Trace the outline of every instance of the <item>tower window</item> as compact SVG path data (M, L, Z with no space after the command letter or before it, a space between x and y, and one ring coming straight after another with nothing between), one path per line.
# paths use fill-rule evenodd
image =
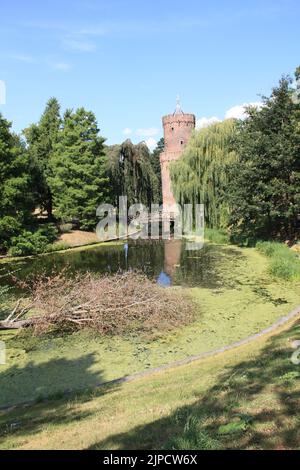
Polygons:
M184 141L182 139L180 142L182 146L184 142Z

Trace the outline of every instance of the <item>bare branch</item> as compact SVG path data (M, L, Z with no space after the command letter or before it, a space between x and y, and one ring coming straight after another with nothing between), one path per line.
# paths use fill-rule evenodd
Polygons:
M151 335L159 334L190 322L193 317L191 302L176 289L167 289L159 286L141 274L135 273L126 273L109 276L96 277L88 273L70 278L64 272L51 277L41 276L28 286L31 290L31 296L26 303L19 301L13 311L5 321L0 324L0 328L10 328L32 326L36 334L52 329L64 330L90 327L96 330L101 334L118 333L137 331ZM31 308L34 312L34 316L26 317Z

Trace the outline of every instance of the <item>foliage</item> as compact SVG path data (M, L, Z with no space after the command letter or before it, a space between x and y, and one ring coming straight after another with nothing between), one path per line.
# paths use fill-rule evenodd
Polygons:
M62 241L60 241L52 244L47 247L47 253L50 253L59 251L63 251L68 249L71 248L71 245L66 242Z
M147 146L144 142L134 145L129 138L120 145L107 147L108 163L112 191L111 194L113 203L118 205L118 197L123 195L127 197L129 206L135 203L142 203L149 207L152 203L159 203L161 195L160 183L160 176L157 172L157 155L152 159L150 152Z
M96 119L93 113L81 108L76 111L69 110L65 111L62 127L58 137L58 141L55 145L51 162L51 175L48 180L53 199L53 203L55 210L55 215L65 222L73 219L79 220L81 229L93 229L96 225L96 210L99 204L105 201L108 193L108 179L106 175L106 159L103 149L104 140L99 134Z
M161 202L162 204L162 188L161 175L160 154L163 152L164 148L164 138L161 138L157 143L157 144L150 157L151 164L154 172L158 178L158 192L155 203L158 199L160 204Z
M261 242L257 242L256 247L259 251L267 256L271 259L269 270L273 276L288 280L295 280L300 279L300 260L298 255L294 252L287 246L281 243L264 241L259 241Z
M236 154L230 149L229 145L234 133L236 124L234 120L227 120L220 123L216 123L195 132L191 137L181 157L175 163L170 166L172 185L175 197L180 204L195 204L204 203L205 219L209 227L217 228L226 227L228 216L228 204L221 199L221 194L227 183L227 177L226 168L229 163L236 160Z
M20 139L10 131L11 124L0 115L0 252L9 246L11 237L18 234L22 226L30 217L30 213L34 203L31 187L31 179L29 169L29 164L28 155L24 146Z
M72 223L64 223L60 224L58 228L59 228L60 233L71 233L71 232L73 228L73 227Z
M56 227L52 224L48 224L38 228L34 231L27 230L23 230L18 236L12 237L11 244L9 251L9 255L14 256L23 256L37 254L47 251L48 245L54 241L57 237L57 231Z
M43 114L37 124L33 124L23 131L28 145L28 151L30 156L37 202L42 209L46 209L49 217L52 217L53 202L51 190L49 184L49 179L52 173L51 168L51 161L53 156L54 148L58 140L61 123L60 110L60 105L56 98L51 98L47 103Z
M205 226L205 231L204 233L205 239L217 244L220 244L225 245L230 243L230 239L229 235L225 230L206 227Z
M240 122L234 140L233 147L240 159L230 167L225 197L230 207L230 227L233 238L241 240L246 239L276 237L293 239L299 229L300 199L300 127L299 123L300 111L300 105L293 102L292 96L291 79L282 77L278 86L274 88L270 97L264 97L262 110L248 108L249 116L244 122Z

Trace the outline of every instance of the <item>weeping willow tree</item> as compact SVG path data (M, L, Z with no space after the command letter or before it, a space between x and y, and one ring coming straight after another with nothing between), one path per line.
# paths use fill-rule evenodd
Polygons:
M140 202L150 207L151 203L159 203L160 195L160 177L157 173L149 150L147 146L144 142L135 145L128 139L120 145L115 145L107 148L108 164L108 169L111 185L111 198L114 204L117 204L119 196L126 195L128 199L128 205Z
M235 120L231 119L222 122L213 124L207 127L194 132L189 141L181 157L171 165L170 170L173 192L177 201L181 204L190 203L200 203L204 204L205 212L205 218L207 225L213 228L221 228L226 227L228 216L228 206L221 196L222 192L226 186L227 178L227 174L226 169L229 164L236 160L236 154L230 150L230 142L235 130Z

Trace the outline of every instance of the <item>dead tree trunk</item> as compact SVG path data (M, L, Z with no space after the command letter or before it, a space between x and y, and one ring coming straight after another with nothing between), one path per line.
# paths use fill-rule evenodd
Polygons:
M32 306L32 304L24 306L21 306L22 298L16 304L12 312L8 315L6 319L0 321L0 330L17 329L26 327L34 325L36 319L34 317L23 319L24 315L29 311Z

